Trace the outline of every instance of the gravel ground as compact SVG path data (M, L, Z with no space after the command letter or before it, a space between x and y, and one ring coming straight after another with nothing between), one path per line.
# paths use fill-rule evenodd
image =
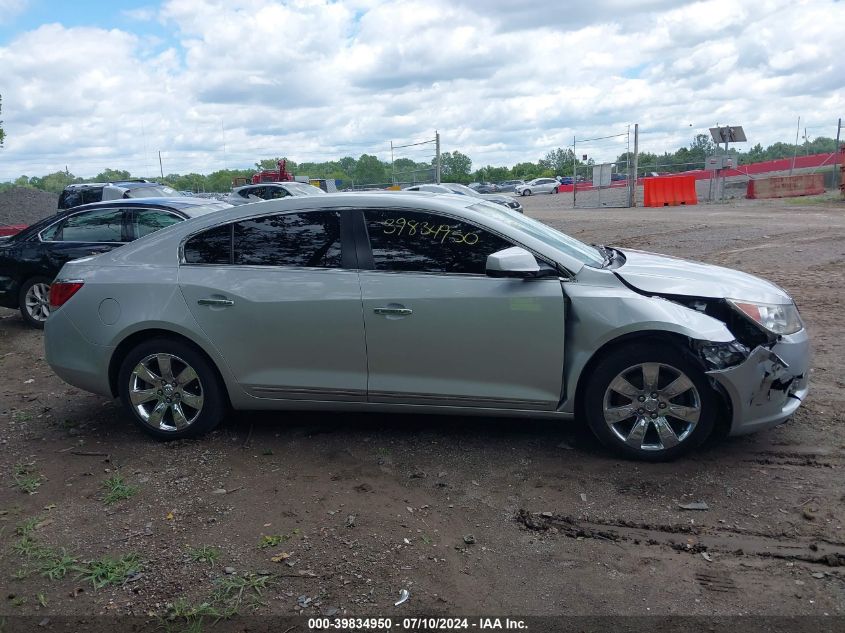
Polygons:
M32 224L48 215L56 213L59 195L27 187L14 187L0 193L0 224L22 224L27 225Z
M842 478L845 465L845 328L842 321L845 203L820 200L749 202L670 209L565 209L556 195L522 199L527 213L584 240L646 249L734 267L772 279L795 296L813 338L815 354L810 397L790 423L749 437L714 441L685 460L665 465L621 461L603 451L578 423L563 425L537 421L415 416L282 413L237 414L206 439L165 444L149 440L131 425L117 403L62 384L43 360L41 333L26 328L16 312L0 312L0 614L52 615L131 614L148 617L178 610L180 623L199 616L202 602L248 614L410 615L414 614L845 615L845 491ZM92 560L132 555L142 562L100 577L118 582L97 589L76 570L54 579L60 548L90 573ZM106 504L106 481L117 475L130 487L127 492L112 478L110 491L131 496ZM688 511L680 504L704 501L707 511ZM403 588L411 593L405 605L393 606Z

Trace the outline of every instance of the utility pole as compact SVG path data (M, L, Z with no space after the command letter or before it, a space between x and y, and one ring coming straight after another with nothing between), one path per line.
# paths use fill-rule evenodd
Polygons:
M800 117L799 115L798 120L794 149L792 161L789 173L790 177L793 173L798 147L798 139L800 132Z
M840 118L838 119L836 139L834 150L834 168L833 185L835 190L839 184L839 171L840 171L837 167L838 163L838 159L840 152L840 135L842 127L842 119Z
M435 178L436 184L441 184L441 153L440 136L438 130L435 134L436 150L436 167Z
M160 169L161 179L164 180L163 169L162 159L161 155L161 151L159 149L158 154L158 156L160 165Z
M224 122L222 118L221 119L222 146L223 154L224 170L228 169L227 168L226 149L225 135L225 131Z
M394 149L392 140L390 141L391 161L392 183L394 186L396 183L395 171L394 158Z
M637 203L637 184L638 162L638 122L634 127L634 141L633 172L630 184L631 190L630 207L636 207Z
M577 136L573 135L573 210L576 205L576 201L577 193L576 195L577 185L577 168L576 145L576 137Z

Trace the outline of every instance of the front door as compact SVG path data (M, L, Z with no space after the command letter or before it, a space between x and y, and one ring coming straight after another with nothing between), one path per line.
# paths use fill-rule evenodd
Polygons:
M180 266L179 284L189 309L245 390L256 397L279 399L364 401L366 397L366 360L360 290L353 249L342 244L340 211L313 211L265 216L216 227L187 240L184 251L185 262Z
M461 220L428 212L380 209L364 211L364 220L372 254L371 270L360 271L369 370L368 401L537 410L555 410L561 398L564 354L564 299L560 281L556 277L531 280L491 278L484 275L487 255L514 245L503 238Z
M125 209L110 207L83 211L66 217L62 220L42 231L40 235L41 240L38 246L40 252L39 273L51 277L55 275L67 261L107 252L122 245L131 239L129 234Z

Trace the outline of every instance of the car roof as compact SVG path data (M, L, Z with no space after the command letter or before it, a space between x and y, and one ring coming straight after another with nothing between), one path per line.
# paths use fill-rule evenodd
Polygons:
M83 183L73 183L66 186L65 189L93 188L97 187L116 186L127 188L133 188L147 186L160 186L164 183L142 180L127 180L125 181L91 182Z
M233 188L232 191L237 191L249 187L255 187L269 185L285 186L292 185L314 186L307 182L293 181L265 181L258 183L250 183Z
M192 207L203 206L210 204L224 204L230 206L226 202L211 198L200 198L184 196L185 197L159 197L137 198L123 198L86 204L73 207L62 211L62 213L67 213L94 208L113 207L154 207L167 208L179 210L188 210Z
M196 234L224 223L235 222L266 215L315 211L333 211L341 213L357 213L364 209L376 210L387 209L442 213L472 221L477 221L504 235L512 234L515 229L499 217L498 213L508 213L497 204L474 197L449 193L394 191L346 192L328 193L322 196L299 196L249 203L202 215L148 235L142 239L100 256L96 260L102 265L133 265L139 262L153 262L165 266L171 265L178 261L178 244ZM560 262L574 274L584 266L582 262L527 234L519 232L519 241L538 253ZM496 214L485 213L484 204Z

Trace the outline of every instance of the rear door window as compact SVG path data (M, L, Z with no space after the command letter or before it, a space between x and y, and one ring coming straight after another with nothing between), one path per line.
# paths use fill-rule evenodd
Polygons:
M234 226L234 263L241 265L333 268L342 267L340 227L340 213L336 211L313 211L309 212L268 216L236 222Z
M232 251L232 224L227 224L209 229L189 239L184 245L184 261L189 264L230 264Z
M183 221L182 217L172 212L160 209L135 209L133 220L134 238L137 239L171 225Z

